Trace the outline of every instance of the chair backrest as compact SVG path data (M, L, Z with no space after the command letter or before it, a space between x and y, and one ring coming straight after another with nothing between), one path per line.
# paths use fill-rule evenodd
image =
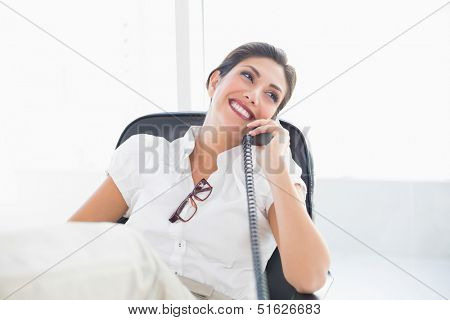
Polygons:
M170 142L183 136L187 131L191 125L201 126L203 124L206 114L205 112L172 112L168 113L158 113L144 116L137 119L130 123L125 129L121 135L117 144L116 149L118 147L131 136L138 134L148 134L163 137ZM306 205L309 216L313 219L313 202L312 198L314 189L313 164L312 158L308 149L306 140L303 134L298 128L286 121L280 120L281 125L290 132L290 148L294 160L302 169L302 180L306 183L308 190L306 198ZM296 295L296 291L286 280L282 271L281 261L278 249L277 247L268 262L266 267L266 271L271 299L280 299L287 300L291 299ZM124 223L129 219L125 218L122 218L117 222Z

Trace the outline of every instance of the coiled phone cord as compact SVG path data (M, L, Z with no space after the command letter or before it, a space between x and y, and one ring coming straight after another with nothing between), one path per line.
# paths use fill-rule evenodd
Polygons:
M247 197L249 221L251 246L256 283L256 287L258 300L269 300L269 293L266 274L264 270L262 272L261 259L259 237L259 231L257 221L257 216L255 200L254 179L253 172L252 149L251 147L253 142L254 137L248 134L244 135L242 143L243 147L243 157Z

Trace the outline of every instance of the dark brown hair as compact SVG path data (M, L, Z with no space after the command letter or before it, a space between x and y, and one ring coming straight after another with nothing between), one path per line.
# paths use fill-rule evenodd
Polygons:
M296 84L296 74L295 70L292 66L287 64L287 57L285 52L281 49L277 48L272 45L262 42L251 42L240 46L229 53L225 58L222 63L209 74L206 84L206 88L208 89L211 75L218 69L220 72L220 77L222 78L239 63L244 60L251 57L263 57L270 58L283 67L286 80L288 87L285 96L281 102L276 112L277 115L290 99Z

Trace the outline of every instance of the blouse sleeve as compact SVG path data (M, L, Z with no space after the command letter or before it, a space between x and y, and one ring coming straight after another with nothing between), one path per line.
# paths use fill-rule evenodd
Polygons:
M136 201L136 191L139 190L141 182L139 172L139 134L130 137L124 142L114 151L109 165L105 172L109 176L112 178L123 197L128 207L128 209L124 216L129 217Z
M303 192L300 196L301 201L306 202L307 187L305 183L302 179L301 177L302 173L302 170L300 166L293 160L292 155L292 154L289 148L286 156L289 157L289 164L288 171L292 181L296 184L300 185ZM266 196L265 203L265 208L266 214L268 217L268 213L270 208L274 201L271 189L269 187L269 189Z

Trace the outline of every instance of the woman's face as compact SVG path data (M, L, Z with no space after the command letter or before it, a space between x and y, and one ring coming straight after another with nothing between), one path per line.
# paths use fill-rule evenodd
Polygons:
M268 119L272 117L286 94L287 83L284 74L284 68L271 59L262 57L251 57L242 61L226 74L224 78L220 78L218 70L211 77L208 92L212 99L210 111L216 125L245 128L247 123L251 122L257 119Z

